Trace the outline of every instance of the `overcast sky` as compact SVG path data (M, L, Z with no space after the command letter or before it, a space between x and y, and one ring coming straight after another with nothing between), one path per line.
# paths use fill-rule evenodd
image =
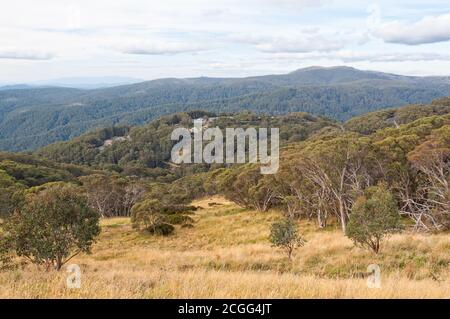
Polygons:
M376 70L409 75L450 75L450 8L448 0L402 0L398 1L314 0L142 0L15 0L2 3L0 10L0 83L15 83L66 77L111 76L123 76L147 79L174 77L216 76L223 77L283 73L311 65L346 65L364 69Z

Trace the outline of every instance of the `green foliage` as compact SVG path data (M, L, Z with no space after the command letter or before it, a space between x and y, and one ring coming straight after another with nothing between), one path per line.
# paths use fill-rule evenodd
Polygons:
M7 216L11 213L17 202L20 198L20 191L26 188L22 184L18 183L14 178L8 175L5 171L0 169L0 218L3 218Z
M197 111L188 113L178 113L163 117L144 126L123 130L111 127L105 135L105 129L84 135L68 142L57 143L38 150L35 154L58 162L87 165L110 170L127 175L133 175L151 178L161 182L169 182L184 176L196 174L217 168L219 165L194 164L177 167L170 164L172 146L176 143L170 139L173 130L177 127L191 127L195 118L202 115L208 120L208 125L224 129L228 127L240 127L244 128L253 127L275 127L280 128L281 143L304 140L309 136L326 127L337 128L337 124L329 120L312 116L304 113L295 113L283 116L274 117L265 115L257 115L249 112L208 117L209 113Z
M276 184L274 184L273 177L269 175L263 175L262 176L259 165L249 164L232 169L222 170L212 174L216 183L214 186L215 191L223 195L228 199L233 201L243 207L251 208L263 212L267 211L271 207L278 204L276 196Z
M192 225L193 219L187 215L194 213L192 212L197 209L195 207L169 202L165 199L154 199L149 193L145 200L134 205L131 211L131 219L133 227L134 228L140 231L146 231L152 234L163 235L168 235L176 229L172 225Z
M23 200L23 191L30 187L38 186L51 182L66 181L77 182L78 177L92 173L93 171L87 168L70 164L61 164L48 161L24 154L12 154L0 152L0 218L9 215L15 206L20 204Z
M175 227L172 225L171 224L162 222L147 229L148 232L155 235L166 236L170 235L171 234L175 231Z
M395 128L385 128L367 136L347 132L327 134L313 137L299 144L292 144L282 152L280 171L275 177L278 187L277 196L281 197L287 214L291 216L311 218L317 219L320 228L326 226L329 218L337 218L339 223L344 226L351 214L352 205L359 196L363 195L365 188L383 181L398 200L398 208L402 207L402 214L411 218L415 228L428 230L445 228L441 222L448 216L448 197L446 187L436 185L449 185L444 181L450 178L449 165L444 156L444 149L450 148L450 140L445 133L440 135L439 147L417 149L423 143L437 144L429 141L436 139L437 132L445 132L445 128L450 122L450 116L446 115L425 117ZM429 198L440 198L439 203L431 205Z
M14 267L13 258L12 248L10 242L4 236L0 231L0 271L3 270L10 269Z
M87 199L78 188L69 184L59 183L53 183L29 191L26 196L25 201L3 225L6 238L17 255L25 257L34 263L45 266L47 270L52 267L58 270L71 258L81 252L89 253L95 238L100 232L99 221L99 215L88 207Z
M143 199L145 193L146 187L145 183L136 178L132 177L123 176L116 174L93 174L88 176L84 176L78 179L86 193L90 207L97 211L101 217L130 216L131 210L134 204Z
M23 164L7 160L0 162L0 169L6 172L15 179L21 182L26 186L30 187L56 181L70 180L71 176L66 172L51 168L42 166L38 166Z
M424 181L427 186L432 185L432 176L425 177L426 167L413 160L412 151L430 139L439 139L439 150L450 148L450 141L446 127L450 125L450 115L441 115L421 118L395 128L385 128L367 136L347 131L321 131L299 143L286 143L281 153L280 170L276 175L262 175L256 164L235 165L230 167L213 169L207 172L197 173L185 176L171 183L152 183L148 194L148 198L157 199L167 207L172 203L188 204L191 200L204 196L219 194L243 207L264 211L272 207L281 207L289 217L315 219L321 228L327 227L330 219L335 218L341 225L344 232L352 212L352 206L358 197L362 196L368 187L384 182L398 200L397 206L403 208L402 214L413 219L415 223L419 223L418 216L422 216L422 222L430 217L429 223L447 225L448 213L445 188L438 195L435 188L432 192L422 187ZM431 206L423 215L410 204L423 205L426 201L435 200L436 196L443 198L442 204ZM255 121L253 113L239 114L240 121ZM450 172L447 163L441 161L442 172L448 181ZM432 157L424 154L423 159ZM424 163L433 163L424 159ZM441 184L446 184L442 179Z
M418 145L407 155L408 161L416 174L417 196L410 200L410 205L416 216L420 216L420 218L416 218L416 228L421 228L427 230L443 230L450 229L450 129L450 125L445 125L437 129L433 130L431 134L427 137L425 141Z
M169 224L174 225L180 225L191 224L195 221L189 216L180 214L181 213L178 213L174 214L168 215L165 217L165 221ZM189 212L191 211L186 211Z
M138 230L148 230L153 228L162 222L162 217L160 213L161 209L161 206L158 200L152 199L148 199L137 204L132 208L131 215L131 220L133 227Z
M404 124L410 123L420 118L436 115L444 115L450 113L450 104L445 102L450 100L450 99L435 100L431 105L412 105L395 109L391 109L374 112L352 118L345 123L345 128L363 134L372 134L379 130L390 127L395 127Z
M378 186L367 188L365 196L358 198L352 209L346 235L353 240L355 244L370 249L375 253L379 252L381 242L387 235L400 230L401 226L397 204L392 194L384 184Z
M27 187L31 187L44 184L49 182L62 181L75 181L77 177L88 175L94 172L91 168L69 164L65 164L57 163L34 156L30 155L9 153L0 152L0 170L2 170L16 181Z
M276 247L283 249L287 254L290 260L295 249L304 245L306 241L298 232L297 226L295 222L291 219L287 219L279 222L275 222L271 227L270 238L271 243Z

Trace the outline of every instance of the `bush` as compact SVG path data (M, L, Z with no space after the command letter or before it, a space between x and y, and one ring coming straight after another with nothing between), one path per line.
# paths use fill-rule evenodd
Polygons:
M166 236L169 235L174 232L175 228L173 225L166 223L160 223L151 227L147 228L147 231L153 234L158 235Z
M185 214L193 213L191 212L197 208L192 206L176 205L165 205L156 199L147 199L137 204L132 208L131 215L132 227L138 230L144 230L154 234L163 235L167 235L173 232L175 229L173 225L181 225L193 223L193 219Z
M174 215L170 215L166 216L165 221L170 224L175 225L180 225L191 224L195 221L190 217L185 215L177 214L172 214Z
M197 207L188 205L181 205L165 204L160 206L161 213L165 215L171 215L178 214L176 215L187 214L193 214L197 209Z
M284 250L287 254L289 259L292 259L292 255L295 249L304 245L306 242L298 232L295 222L291 219L286 219L286 220L272 224L271 229L270 240L274 247L278 247Z
M138 230L149 229L157 225L162 222L163 217L161 214L161 206L158 200L148 199L134 205L131 211L131 220L133 228Z
M12 260L12 251L10 243L3 237L4 238L0 238L0 270L10 269L13 265Z
M11 214L14 207L19 200L20 202L20 192L25 188L22 184L18 183L15 179L7 174L4 170L0 169L0 219L8 216Z
M358 198L353 207L349 222L347 228L346 235L357 245L371 250L377 254L380 250L381 241L389 234L401 229L400 217L395 199L385 185L372 187L367 190L365 196Z
M209 208L210 207L219 206L222 204L214 202L212 202L208 203Z
M100 233L99 220L99 215L88 206L87 199L77 187L63 183L50 183L31 190L25 195L25 201L4 224L5 238L13 251L19 256L23 256L34 263L44 265L48 271L51 267L58 270L73 257L81 252L89 253L92 244L96 236Z

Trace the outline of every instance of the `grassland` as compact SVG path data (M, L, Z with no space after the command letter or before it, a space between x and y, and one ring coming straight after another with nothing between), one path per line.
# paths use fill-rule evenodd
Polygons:
M131 227L129 219L123 218L102 220L102 232L90 255L81 255L70 261L82 267L81 289L67 289L66 284L67 272L45 272L32 265L22 265L17 269L0 272L0 298L239 298L450 298L450 234L429 235L406 233L393 236L384 244L381 254L375 255L353 246L352 242L342 235L337 226L324 230L317 230L312 222L301 222L299 226L308 243L298 250L292 263L267 241L270 224L280 216L278 212L260 213L242 209L220 198L211 198L193 203L202 207L194 216L195 222L194 228L181 228L173 235L166 238L137 233ZM381 268L381 289L368 288L364 274L369 264L378 264ZM211 201L221 205L208 206Z

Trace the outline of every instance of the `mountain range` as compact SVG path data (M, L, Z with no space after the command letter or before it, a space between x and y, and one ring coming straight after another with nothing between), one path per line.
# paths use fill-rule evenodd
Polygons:
M59 141L67 140L94 129L116 125L140 125L164 115L181 111L204 110L218 113L237 112L245 110L261 113L280 115L295 112L306 112L342 121L358 115L377 110L401 105L429 103L434 99L450 95L450 77L413 77L370 71L364 71L348 67L309 67L286 74L238 78L210 78L206 77L182 79L168 78L106 88L84 89L65 87L31 87L9 88L0 90L0 150L15 151L29 151Z

